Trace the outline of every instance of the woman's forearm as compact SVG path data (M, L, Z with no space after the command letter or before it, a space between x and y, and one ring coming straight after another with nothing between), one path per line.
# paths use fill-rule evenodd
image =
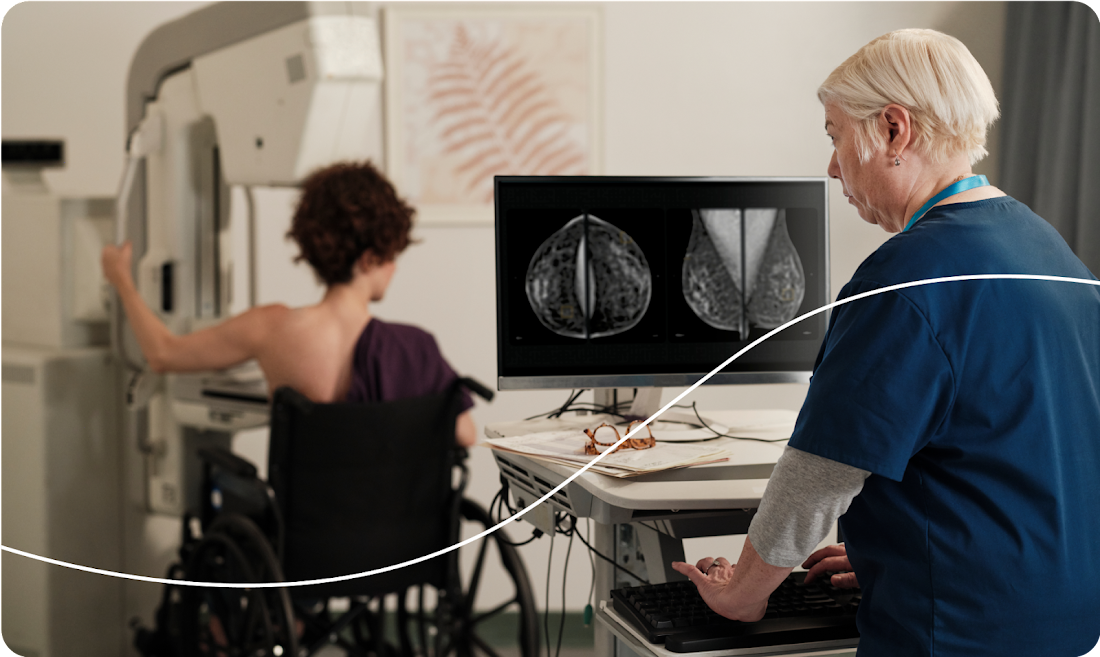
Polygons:
M132 281L126 281L115 287L134 334L150 368L155 372L163 372L165 368L165 353L175 336L146 304Z

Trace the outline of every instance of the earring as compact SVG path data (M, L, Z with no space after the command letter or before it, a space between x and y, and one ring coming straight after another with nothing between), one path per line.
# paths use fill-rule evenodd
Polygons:
M901 162L899 156L898 157L896 150L895 153L895 160L894 165L896 166L900 166Z

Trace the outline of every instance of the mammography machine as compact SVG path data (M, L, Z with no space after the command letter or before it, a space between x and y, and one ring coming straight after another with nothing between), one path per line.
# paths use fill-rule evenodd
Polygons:
M117 200L67 201L50 198L30 160L10 167L5 144L5 188L4 463L5 543L37 554L128 573L162 577L180 542L180 514L193 505L199 465L193 450L210 443L227 445L235 431L268 423L267 386L257 369L189 375L158 375L149 371L118 303L105 305L98 251L105 241L133 241L135 281L144 300L174 333L187 333L228 318L232 299L255 301L255 257L233 261L230 194L250 199L251 186L293 186L314 169L341 159L382 161L382 65L376 7L367 3L305 2L215 3L155 29L138 47L129 70L125 103L126 165ZM72 585L72 570L21 561L4 575L4 597L21 602L4 606L4 639L39 657L67 654L114 655L127 652L126 621L137 615L149 622L161 591L158 586L87 575L91 584ZM54 240L60 258L33 262L14 249L17 239ZM60 354L10 348L7 342L24 336ZM244 290L232 283L241 267L252 271ZM254 248L255 216L249 203L247 236ZM14 505L24 495L34 504Z

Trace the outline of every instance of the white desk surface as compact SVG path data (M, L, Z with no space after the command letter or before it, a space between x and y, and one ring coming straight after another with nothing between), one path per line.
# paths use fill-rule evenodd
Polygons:
M772 443L720 438L714 444L730 445L732 455L727 462L692 467L621 479L585 471L574 481L594 496L611 505L634 510L695 510L757 507L772 467L784 450L785 442ZM571 428L582 429L597 425L609 416L570 414L559 419L500 423L486 426L485 432L488 437L504 437ZM732 427L788 421L792 427L798 413L787 410L765 409L761 410L733 410L706 412L708 418ZM573 468L512 454L502 454L507 459L519 462L532 469L540 468L554 474L555 485L575 472ZM654 433L659 436L659 426Z

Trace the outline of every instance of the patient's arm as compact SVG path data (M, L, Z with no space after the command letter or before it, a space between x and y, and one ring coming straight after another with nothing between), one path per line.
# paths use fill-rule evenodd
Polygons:
M462 447L471 447L477 442L476 427L472 417L472 413L468 410L458 416L456 423L456 443Z
M255 357L276 315L288 312L284 306L269 306L253 308L216 326L182 336L174 335L144 302L135 286L131 273L132 245L127 241L120 247L112 245L105 246L102 253L102 264L105 276L116 289L136 338L151 369L156 372L179 371L195 371L221 369L239 364Z

